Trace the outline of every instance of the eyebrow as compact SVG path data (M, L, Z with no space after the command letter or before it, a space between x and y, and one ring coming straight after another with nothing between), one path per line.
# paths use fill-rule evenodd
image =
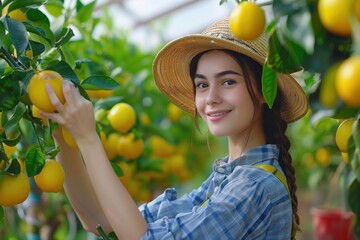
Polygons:
M238 75L242 75L239 73L231 70L227 70L227 71L220 72L216 74L215 73L215 78L217 78L227 75L231 74ZM196 73L195 76L195 78L199 78L206 79L206 77L204 75Z

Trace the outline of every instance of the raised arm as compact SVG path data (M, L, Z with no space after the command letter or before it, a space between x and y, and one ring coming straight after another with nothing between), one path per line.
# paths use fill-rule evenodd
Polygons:
M56 144L60 147L60 152L57 154L56 159L62 166L65 172L65 180L64 189L72 207L76 213L83 226L86 231L93 232L94 234L98 234L96 227L100 223L105 232L111 232L112 228L107 220L101 207L99 201L91 184L90 179L79 151L68 146L63 139L60 128L53 133Z
M86 166L86 170L95 193L101 207L109 223L114 231L120 239L138 239L147 231L147 225L134 201L125 188L118 179L108 160L100 140L96 132L94 115L92 103L83 98L73 84L65 80L63 86L63 91L67 104L62 106L49 84L47 87L48 93L52 103L55 106L58 113L45 113L44 115L67 129L76 141Z

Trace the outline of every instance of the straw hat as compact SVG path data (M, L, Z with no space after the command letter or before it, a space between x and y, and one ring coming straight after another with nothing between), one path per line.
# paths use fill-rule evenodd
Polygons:
M182 37L170 42L161 49L154 60L153 71L155 81L160 90L177 106L193 115L195 114L195 108L193 84L190 75L190 62L196 55L204 51L212 49L226 49L235 51L248 56L263 65L267 55L268 37L264 34L253 41L243 41L235 38L230 32L228 19L224 19L216 22L200 34L194 34ZM281 93L280 109L282 118L289 123L294 121L306 114L308 106L307 98L302 88L296 80L291 75L278 74L278 86Z

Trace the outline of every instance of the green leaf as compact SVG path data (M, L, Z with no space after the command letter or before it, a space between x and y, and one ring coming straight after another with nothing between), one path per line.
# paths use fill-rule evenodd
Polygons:
M56 149L51 149L50 151L46 152L46 158L51 159L55 159L55 157L60 151L60 149L58 148L54 148Z
M358 149L357 149L352 156L350 161L351 165L351 168L355 174L355 175L360 182L360 153Z
M290 15L306 6L306 3L303 1L305 0L273 0L273 2L272 6L275 19L278 21L284 16Z
M124 174L123 170L121 168L118 164L111 162L111 165L117 176L123 176Z
M360 149L360 121L359 119L355 119L352 128L352 136L354 140L355 145L357 149Z
M10 166L8 167L6 171L11 174L18 175L21 171L21 167L19 161L18 163L18 159L13 159L11 162Z
M113 96L103 99L99 99L98 102L97 100L94 106L94 109L109 109L117 103L118 103L123 100L123 97L121 96Z
M27 152L26 157L26 162L25 160L26 166L26 171L28 176L31 177L32 177L38 174L42 169L45 163L45 155L41 150L39 147L33 147Z
M61 55L61 59L68 64L69 64L69 66L73 69L75 69L76 65L75 61L71 52L64 46L60 46L60 49L59 50Z
M142 171L148 171L163 172L163 168L161 167L164 163L164 159L158 159L142 157L139 157L137 160L138 165L138 169Z
M84 5L81 0L76 0L76 9L77 13L82 7L83 9Z
M220 5L221 5L227 2L227 0L220 0L219 6Z
M4 74L7 64L5 60L0 60L0 76L4 75Z
M4 153L4 149L1 149L0 152L0 164L2 161L6 161L4 162L7 163L9 162L9 160L5 152ZM1 174L1 169L0 171L0 176Z
M50 22L47 16L41 11L37 9L29 9L26 14L29 21L32 22L40 22L44 25L41 26L45 26L50 27Z
M9 12L16 9L27 7L35 7L43 5L46 1L47 0L15 0L11 1L5 1L4 4L5 6L6 2L12 2L10 6L9 7L8 12Z
M55 17L58 17L62 15L62 12L64 8L64 1L56 0L50 0L46 3L45 7L48 12Z
M349 188L349 206L351 207L352 211L358 215L360 215L360 203L359 205L360 199L360 183L358 179L354 178L352 182L350 183Z
M4 217L5 213L4 215L4 209L1 205L0 207L0 228L3 228L4 224L5 216Z
M81 86L85 89L90 90L100 90L113 89L119 86L119 83L110 77L108 76L90 76L81 82Z
M82 96L86 99L90 101L91 101L91 100L87 93L80 84L76 83L75 84L75 85L78 89L81 95Z
M77 84L80 84L80 82L76 74L69 64L63 61L60 61L55 64L48 67L49 70L53 70L57 72L62 75L63 78L67 80L70 80Z
M30 40L29 42L30 44L30 49L32 50L33 56L34 57L38 56L44 52L45 50L45 46L42 44L38 42Z
M356 233L360 233L360 207L359 203L360 199L360 183L358 179L354 178L354 179L351 183L348 190L348 201L350 208L355 214L355 224L354 222L355 229L354 229Z
M51 47L53 47L55 42L55 37L53 31L51 30L49 25L48 25L45 20L44 22L40 20L38 21L32 21L30 25L30 23L24 23L28 30L33 33L38 35L45 39L46 41L50 43ZM38 39L32 37L32 40L41 42L43 42Z
M11 109L11 116L6 122L3 127L6 129L12 129L16 128L20 120L24 115L26 111L26 109L25 105L20 103L19 105L18 103L14 109Z
M269 108L272 108L272 106L277 94L277 79L276 72L269 68L267 61L266 61L263 67L262 80L261 78L262 86L262 93L264 97L267 104L268 104Z
M0 111L9 110L13 109L18 103L19 101L20 91L20 87L19 82L11 78L11 76L7 76L1 79L0 80Z
M43 55L41 62L38 68L41 70L46 69L47 69L48 65L54 61L58 59L58 49L55 47L53 47Z
M12 131L12 134L15 134L10 136L12 137L10 138L2 138L2 142L9 146L14 146L19 143L22 138L21 132L19 131Z
M338 119L345 119L352 118L357 115L358 109L349 107L347 106L342 106L341 108L337 109L332 117Z
M48 39L46 39L46 34L44 30L40 28L35 26L28 23L24 23L25 27L29 34L31 34L32 33L42 37L42 39L44 39L49 43L50 43L52 42ZM34 41L33 37L30 38ZM35 41L37 40L36 38Z
M87 22L90 18L91 20L92 15L95 5L96 1L93 1L88 4L80 8L76 16L76 19L81 23Z
M5 25L6 29L9 33L10 38L16 50L19 55L27 48L28 44L28 36L27 31L23 23L21 22L8 17L6 17L5 20Z
M296 13L288 15L287 22L287 28L285 33L287 37L291 39L298 44L303 49L309 54L313 53L314 49L315 39L311 26L311 16L309 12L306 8L301 8L305 10Z
M62 32L59 37L59 41L58 39L56 43L55 42L55 46L65 45L64 44L68 42L69 42L69 41L74 35L73 30L70 28L64 28Z
M3 22L1 20L0 23L0 46L2 46L5 39L5 27Z
M100 224L96 226L96 228L98 231L100 235L101 236L97 239L102 240L118 240L118 239L115 233L113 232L109 233L109 235L106 234L102 228L102 227Z
M301 49L293 42L285 38L280 41L279 36L284 37L280 32L274 31L271 35L269 40L269 44L268 63L269 67L275 71L287 74L296 72L302 70L298 59L294 59L293 56L297 56L298 53L300 56ZM290 53L288 49L291 49L291 53Z

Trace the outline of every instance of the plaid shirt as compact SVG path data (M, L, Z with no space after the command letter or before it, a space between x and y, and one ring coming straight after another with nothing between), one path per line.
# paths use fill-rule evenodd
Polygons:
M197 189L179 198L175 189L170 188L151 202L138 207L147 222L148 229L142 239L260 239L272 240L290 239L292 224L292 210L288 193L284 185L272 174L251 165L262 163L271 164L281 171L278 161L279 151L276 145L267 144L253 149L247 152L240 157L228 163L228 158L218 159L213 166L213 171L207 180Z

